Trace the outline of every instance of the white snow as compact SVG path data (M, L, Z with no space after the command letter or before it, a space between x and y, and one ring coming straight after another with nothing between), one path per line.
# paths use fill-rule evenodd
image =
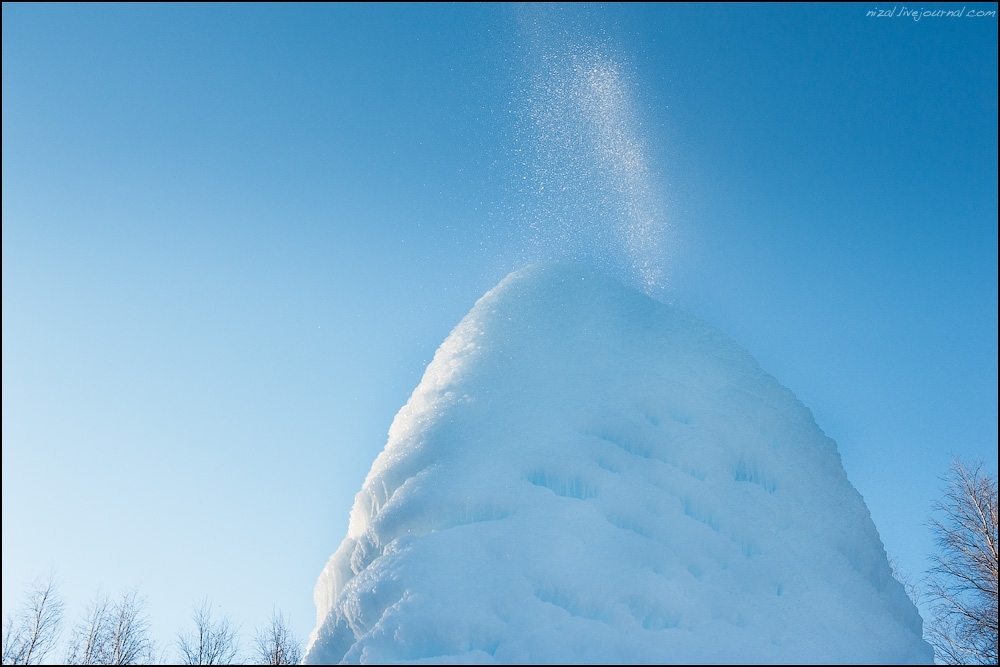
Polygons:
M921 639L921 618L890 570L882 544L863 500L847 479L834 443L820 431L809 411L734 342L702 322L578 264L541 264L513 273L479 300L439 349L407 404L400 410L355 502L347 535L326 566L315 589L318 619L306 662L599 663L855 663L931 663L933 650Z

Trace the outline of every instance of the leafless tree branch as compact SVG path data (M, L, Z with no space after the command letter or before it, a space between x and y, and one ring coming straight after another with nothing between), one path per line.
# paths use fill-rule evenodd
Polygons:
M301 643L292 633L280 611L274 611L271 616L266 626L257 630L254 642L254 658L257 664L272 665L285 665L298 664L302 658L302 650Z
M36 581L29 586L26 603L17 614L6 618L3 630L3 648L2 661L3 665L21 664L25 665L40 664L55 645L60 630L63 608L63 603L58 593L54 575L50 573L46 579Z
M146 599L139 596L137 589L130 589L123 592L117 601L112 602L106 595L98 594L89 607L87 612L74 629L68 648L66 658L67 664L95 665L131 665L151 663L155 658L155 646L149 632L149 622L146 610Z
M234 625L229 617L225 616L218 620L213 620L209 603L205 599L193 614L195 629L192 633L178 636L178 647L180 651L182 664L193 665L229 665L236 661L239 650L238 628Z
M937 653L938 659L948 664L998 664L998 532L997 479L983 470L983 462L977 461L968 466L955 459L945 480L946 484L943 500L934 506L935 515L929 523L935 533L939 552L932 557L933 566L929 583L929 592L934 602L927 634Z

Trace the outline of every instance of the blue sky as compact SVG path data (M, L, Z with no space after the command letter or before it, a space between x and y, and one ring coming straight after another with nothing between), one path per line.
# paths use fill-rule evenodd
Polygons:
M524 121L546 39L600 50L624 75L635 127L665 206L670 251L661 298L707 320L740 343L804 402L838 445L849 477L864 497L889 552L910 574L921 575L934 542L924 523L952 454L997 463L997 17L866 18L875 5L515 7L511 6L3 5L3 610L12 609L25 582L55 568L73 615L95 593L137 584L148 597L157 639L164 644L186 625L194 603L206 596L250 630L277 606L304 638L314 624L311 587L345 532L350 505L397 412L441 341L481 294L530 256L560 255L558 248L525 248L524 215L539 203L527 188L532 137Z

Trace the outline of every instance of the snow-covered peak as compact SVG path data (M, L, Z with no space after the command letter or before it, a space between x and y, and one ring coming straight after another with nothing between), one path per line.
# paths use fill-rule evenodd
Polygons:
M860 494L848 482L834 442L824 435L807 409L735 343L706 324L581 265L539 264L513 273L480 299L439 348L420 383L391 426L388 441L357 495L347 536L324 569L316 588L318 619L306 662L789 662L932 662L932 650L921 638L921 617L891 574L881 542Z

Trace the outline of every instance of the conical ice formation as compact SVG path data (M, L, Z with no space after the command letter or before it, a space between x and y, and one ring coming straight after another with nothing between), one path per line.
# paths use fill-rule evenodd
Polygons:
M921 639L921 618L888 566L883 546L862 498L848 481L834 443L819 430L810 412L733 341L692 317L579 265L542 264L513 273L480 299L437 351L420 384L391 425L388 443L374 463L353 508L348 534L323 571L315 591L319 620L308 650L307 662L599 663L784 662L791 663L932 662L932 649Z

